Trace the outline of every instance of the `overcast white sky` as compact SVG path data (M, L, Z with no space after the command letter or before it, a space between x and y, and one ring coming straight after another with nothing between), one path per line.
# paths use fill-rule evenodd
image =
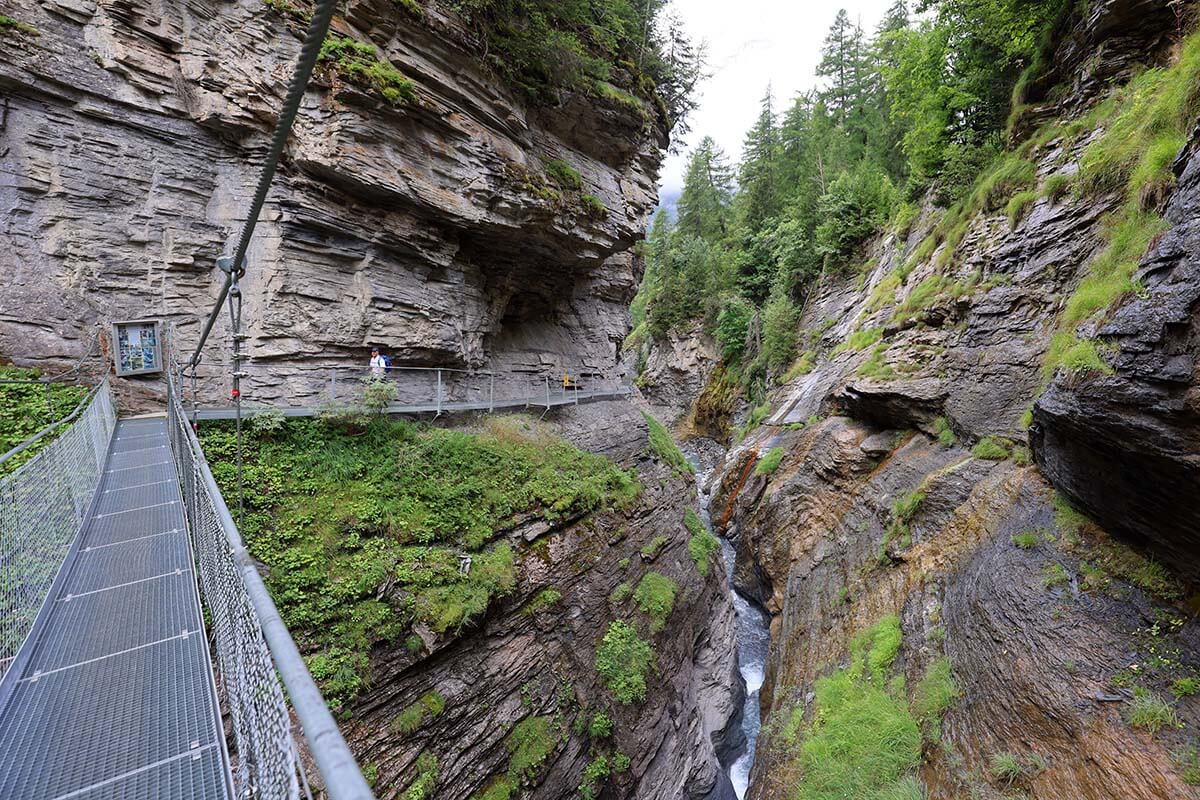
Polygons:
M736 165L745 135L756 119L767 84L771 83L778 107L787 107L796 94L814 86L822 42L839 8L844 8L869 36L894 0L693 0L674 0L673 9L681 16L692 38L707 41L710 78L700 86L700 107L691 117L692 133L687 136L685 152L667 158L662 171L661 194L666 197L680 192L687 150L707 135L712 136Z

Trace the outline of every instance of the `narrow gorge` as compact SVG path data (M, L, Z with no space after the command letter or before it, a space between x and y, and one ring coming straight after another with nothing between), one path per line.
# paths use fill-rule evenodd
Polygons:
M200 421L199 438L258 568L376 796L409 800L1016 800L1173 800L1200 796L1200 366L1200 6L1176 0L942 0L892 5L871 35L840 11L826 39L813 88L779 109L769 89L735 167L692 118L705 84L704 47L683 34L688 4L613 0L345 0L339 4L250 251L243 283L246 423ZM305 0L13 0L0 13L0 363L23 377L83 364L90 378L107 373L115 321L158 320L180 351L194 346L221 285L216 259L235 242L312 8ZM234 330L222 315L188 398L213 409L229 405ZM442 401L482 375L493 398L545 390L545 406L443 414ZM387 414L408 368L436 376L437 414ZM158 409L166 382L156 375L112 378L124 414ZM689 153L680 196L659 195L671 149ZM33 400L0 415L13 444ZM604 384L628 394L579 404L577 391ZM396 373L366 377L374 348L386 352ZM577 403L550 407L558 388Z

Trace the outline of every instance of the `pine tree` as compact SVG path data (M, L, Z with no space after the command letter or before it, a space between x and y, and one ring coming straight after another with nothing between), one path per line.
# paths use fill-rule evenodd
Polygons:
M689 159L685 175L683 190L678 203L678 229L688 235L695 236L711 243L725 237L728 232L729 205L733 192L733 175L724 155L711 137L705 137Z
M772 91L768 85L758 119L745 140L743 156L739 171L739 198L741 205L741 221L750 233L756 233L768 219L778 211L777 170L779 149L779 132L777 128Z
M840 9L826 37L822 50L822 59L817 68L817 75L829 79L829 85L822 97L838 122L844 124L861 102L862 86L864 74L862 30L852 23L845 9Z

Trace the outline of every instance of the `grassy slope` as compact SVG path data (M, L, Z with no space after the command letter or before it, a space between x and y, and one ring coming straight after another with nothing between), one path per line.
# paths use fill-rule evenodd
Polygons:
M41 385L0 385L0 454L8 451L53 422L69 414L88 392L86 387L58 384L52 384L49 390L49 406L47 402L47 390ZM27 450L0 466L0 477L12 472L54 439L49 435ZM36 380L39 376L38 371L0 365L0 380Z
M489 420L483 433L471 434L376 419L360 429L314 420L288 422L275 431L251 431L246 454L246 517L242 532L253 554L269 568L268 587L332 705L343 703L362 690L369 679L369 654L373 643L397 643L417 624L441 634L454 634L484 613L492 600L510 593L515 585L515 554L501 534L529 514L554 521L634 499L641 489L634 478L602 457L583 452L514 418ZM202 440L216 477L231 506L235 503L234 437L226 424L202 429ZM472 557L470 575L460 574L459 556ZM410 634L406 644L416 653L424 647L421 639Z

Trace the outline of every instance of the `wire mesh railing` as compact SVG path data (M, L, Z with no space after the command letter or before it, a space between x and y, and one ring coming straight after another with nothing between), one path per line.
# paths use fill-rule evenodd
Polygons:
M230 717L233 734L231 753L238 796L286 800L310 795L293 735L288 700L298 719L325 790L332 800L370 800L373 796L278 613L239 534L210 471L197 438L184 413L173 377L168 378L168 426L173 454L179 474L189 528L198 564L202 596L209 615L216 659L218 691Z
M11 666L35 622L93 500L100 480L116 419L109 383L105 380L84 398L72 413L0 458L0 464L57 431L57 437L13 472L0 480L0 679Z

